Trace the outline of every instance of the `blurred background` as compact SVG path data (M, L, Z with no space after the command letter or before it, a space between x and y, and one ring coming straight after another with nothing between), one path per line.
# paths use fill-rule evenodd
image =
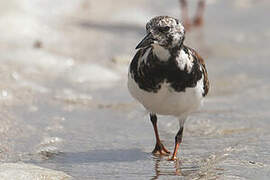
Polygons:
M270 5L269 0L206 0L202 26L190 28L186 35L185 44L196 49L205 59L209 74L211 89L201 110L193 114L186 123L183 143L178 155L179 161L169 163L166 159L153 157L151 152L155 142L151 124L146 113L140 105L131 98L126 88L128 65L135 53L135 47L145 34L145 23L156 15L167 15L182 19L179 0L138 0L134 1L118 0L11 0L7 1L1 0L0 5L0 113L0 167L13 162L13 170L22 163L55 170L66 173L75 179L176 179L180 177L190 179L270 179L270 125L269 121L270 115L270 81L269 61L270 23L269 19ZM168 148L172 150L178 122L170 117L160 117L159 126L161 137ZM196 13L198 0L187 0L188 12L191 20ZM11 175L9 167L0 169L0 175ZM26 167L22 173L29 171Z

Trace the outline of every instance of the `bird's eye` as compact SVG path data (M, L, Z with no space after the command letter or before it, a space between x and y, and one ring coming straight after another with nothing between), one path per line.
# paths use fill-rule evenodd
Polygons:
M171 29L170 28L169 26L165 26L163 27L159 27L158 29L159 31L165 33L163 32L167 32Z

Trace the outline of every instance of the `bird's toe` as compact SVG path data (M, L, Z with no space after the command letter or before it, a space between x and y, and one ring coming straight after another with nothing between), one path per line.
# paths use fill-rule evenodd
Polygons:
M163 155L167 156L170 155L170 151L168 151L162 143L156 143L156 145L153 151L152 150L152 154L157 155Z
M168 161L175 161L179 158L175 157L177 156L173 156L169 158Z

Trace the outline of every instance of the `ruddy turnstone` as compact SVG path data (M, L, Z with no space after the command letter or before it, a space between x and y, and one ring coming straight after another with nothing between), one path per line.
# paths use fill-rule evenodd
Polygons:
M174 18L166 16L159 16L150 20L146 25L146 30L147 34L144 39L140 42L136 48L138 50L131 63L129 68L128 83L128 88L132 96L142 104L150 114L150 119L153 125L156 139L156 145L152 153L154 154L169 155L170 153L162 143L159 137L157 125L157 118L156 114L174 116L178 118L180 127L178 132L175 137L175 145L171 160L176 159L177 150L182 140L184 123L190 113L198 109L202 102L203 98L207 95L209 87L209 83L207 75L207 71L203 60L196 51L184 45L185 33L184 28L180 22Z

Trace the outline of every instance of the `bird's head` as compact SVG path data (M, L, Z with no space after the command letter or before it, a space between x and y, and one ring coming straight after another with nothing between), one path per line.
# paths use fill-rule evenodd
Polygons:
M147 34L141 42L137 45L136 49L148 47L152 45L157 45L162 47L166 49L171 49L177 47L181 47L183 43L185 35L185 31L183 26L178 19L166 16L159 16L152 18L146 25L146 30Z

